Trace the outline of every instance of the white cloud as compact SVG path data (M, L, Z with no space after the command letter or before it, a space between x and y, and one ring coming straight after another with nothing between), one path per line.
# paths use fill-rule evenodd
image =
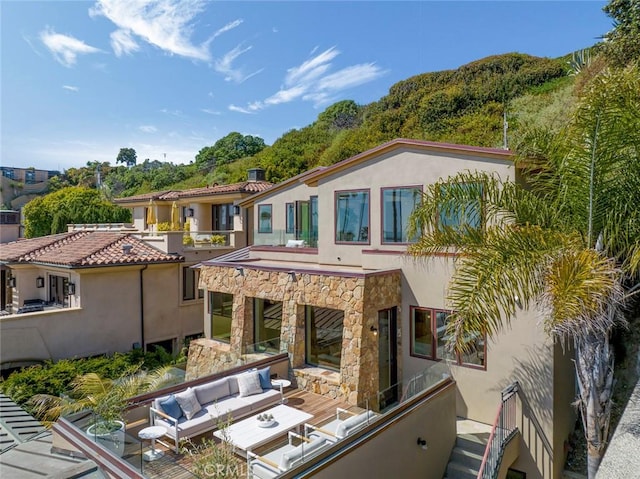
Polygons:
M326 72L331 66L330 62L341 53L333 47L302 63L300 66L289 69L284 82L288 85L292 85L298 83L307 83L317 78Z
M238 45L227 53L221 58L215 61L214 68L217 72L224 74L226 81L233 81L236 83L241 83L263 71L262 69L261 69L249 74L245 74L241 68L234 68L232 64L238 57L252 49L252 46L248 46L244 48L240 45Z
M40 38L43 43L51 52L56 60L64 66L69 67L75 65L78 55L82 54L97 53L101 51L100 49L93 47L74 37L57 33L49 27L39 33Z
M220 115L221 113L221 112L209 109L204 108L200 110L203 112L212 115Z
M79 87L75 86L67 85L63 85L62 88L66 90L74 92L78 92L79 91Z
M91 16L104 16L114 23L119 29L112 37L112 46L117 54L129 53L134 50L126 50L134 44L138 46L133 39L134 35L155 46L169 53L198 60L210 61L210 54L207 47L211 39L200 45L193 44L190 37L193 30L193 22L196 16L202 12L206 4L206 0L98 0L94 6L88 11Z
M228 108L232 111L247 113L256 112L270 106L291 102L299 99L312 102L317 106L327 103L338 97L341 91L372 81L387 73L374 63L370 63L354 65L343 68L333 73L329 73L333 66L333 62L341 53L334 46L307 60L298 66L288 69L284 79L284 86L274 94L265 99L248 103L247 108L232 105ZM312 56L317 51L317 47L312 50Z
M231 104L228 108L229 110L246 114L252 114L256 112L249 109L244 108Z
M212 37L212 39L217 37L224 33L233 29L239 26L243 23L243 19L238 19L234 21L229 23L215 32Z
M123 55L130 55L134 52L139 50L141 48L137 43L132 37L130 32L126 30L116 30L110 34L112 48L116 56L119 57Z
M139 130L145 133L153 133L157 132L157 128L155 126L151 125L141 125L140 127L139 125Z

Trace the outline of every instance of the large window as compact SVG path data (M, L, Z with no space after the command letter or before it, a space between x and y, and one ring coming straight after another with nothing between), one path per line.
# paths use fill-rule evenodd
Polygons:
M462 184L442 185L440 191L443 198L450 195L458 196L454 201L441 201L438 215L439 225L457 228L467 225L473 228L480 228L482 225L482 185L476 184Z
M197 298L201 300L204 296L204 291L198 288L198 270L187 266L182 268L182 300L184 301L193 300Z
M233 230L234 221L233 210L233 206L230 202L229 204L212 205L212 229L215 231L226 231Z
M211 324L211 338L225 342L230 342L232 318L233 295L231 294L216 292L209 292L209 309Z
M312 365L335 370L339 370L340 366L342 347L344 312L341 310L337 310L312 306L305 306L305 342L306 362Z
M295 203L285 203L286 225L286 233L295 233Z
M282 302L278 301L272 301L267 299L253 298L254 330L254 342L257 348L261 350L279 351L279 344L282 321Z
M451 313L447 311L429 308L411 307L411 322L410 355L433 360L439 360L452 358L451 354L446 352L445 347L447 339L446 334L447 321ZM485 337L476 334L468 338L467 351L453 356L458 364L480 367L485 367Z
M258 205L258 233L272 233L272 205Z
M350 191L336 192L335 200L336 213L335 238L336 242L349 243L369 243L369 190L365 191Z
M408 223L409 217L420 200L421 189L416 187L405 187L401 188L386 188L382 190L382 243L408 243L416 241L416 237L409 238L408 233Z

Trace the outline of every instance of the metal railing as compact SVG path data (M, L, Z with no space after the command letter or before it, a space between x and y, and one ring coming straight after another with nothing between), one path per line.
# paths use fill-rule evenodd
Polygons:
M493 479L497 478L503 455L505 446L517 431L516 418L516 398L519 388L519 383L516 381L501 392L502 398L497 414L485 451L477 479Z

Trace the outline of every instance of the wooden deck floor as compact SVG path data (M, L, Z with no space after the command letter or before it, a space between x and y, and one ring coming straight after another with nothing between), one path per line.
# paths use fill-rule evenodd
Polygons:
M178 454L164 446L157 444L158 449L164 450L165 457L152 462L141 461L139 449L128 454L128 460L135 464L142 464L143 472L145 476L151 479L161 478L176 479L191 479L196 477L193 473L193 458L188 454ZM354 409L348 403L331 399L320 395L300 390L290 390L284 394L288 401L287 405L313 415L313 419L308 422L314 424L321 424L335 416L337 407L348 409ZM238 477L246 477L246 459L236 455ZM195 444L199 444L205 439L213 439L212 431L192 439ZM127 433L135 435L139 429L148 425L143 423ZM273 447L273 443L264 446L257 451ZM280 442L284 441L284 436L273 442Z

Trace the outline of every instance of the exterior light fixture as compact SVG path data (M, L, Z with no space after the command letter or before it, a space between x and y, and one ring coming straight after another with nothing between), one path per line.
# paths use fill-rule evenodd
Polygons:
M13 277L9 277L7 281L8 287L15 288L16 286L16 278L12 276Z
M244 271L243 267L239 266L234 267L240 276L244 276Z
M292 281L296 281L296 275L294 271L289 271L288 274L291 282Z
M192 208L187 208L186 211L186 217L193 217L194 215L194 209Z
M373 334L375 336L379 335L378 334L378 330L375 326L371 325L373 326L370 326L370 330Z
M233 208L233 214L237 216L238 215L240 215L240 206L238 205L234 205Z
M40 276L36 278L36 287L39 288L43 288L45 283L45 278Z
M420 449L427 450L428 448L426 440L420 437L418 437L417 440L417 445L422 448Z
M69 295L75 295L76 291L76 287L75 283L68 283L68 291Z

